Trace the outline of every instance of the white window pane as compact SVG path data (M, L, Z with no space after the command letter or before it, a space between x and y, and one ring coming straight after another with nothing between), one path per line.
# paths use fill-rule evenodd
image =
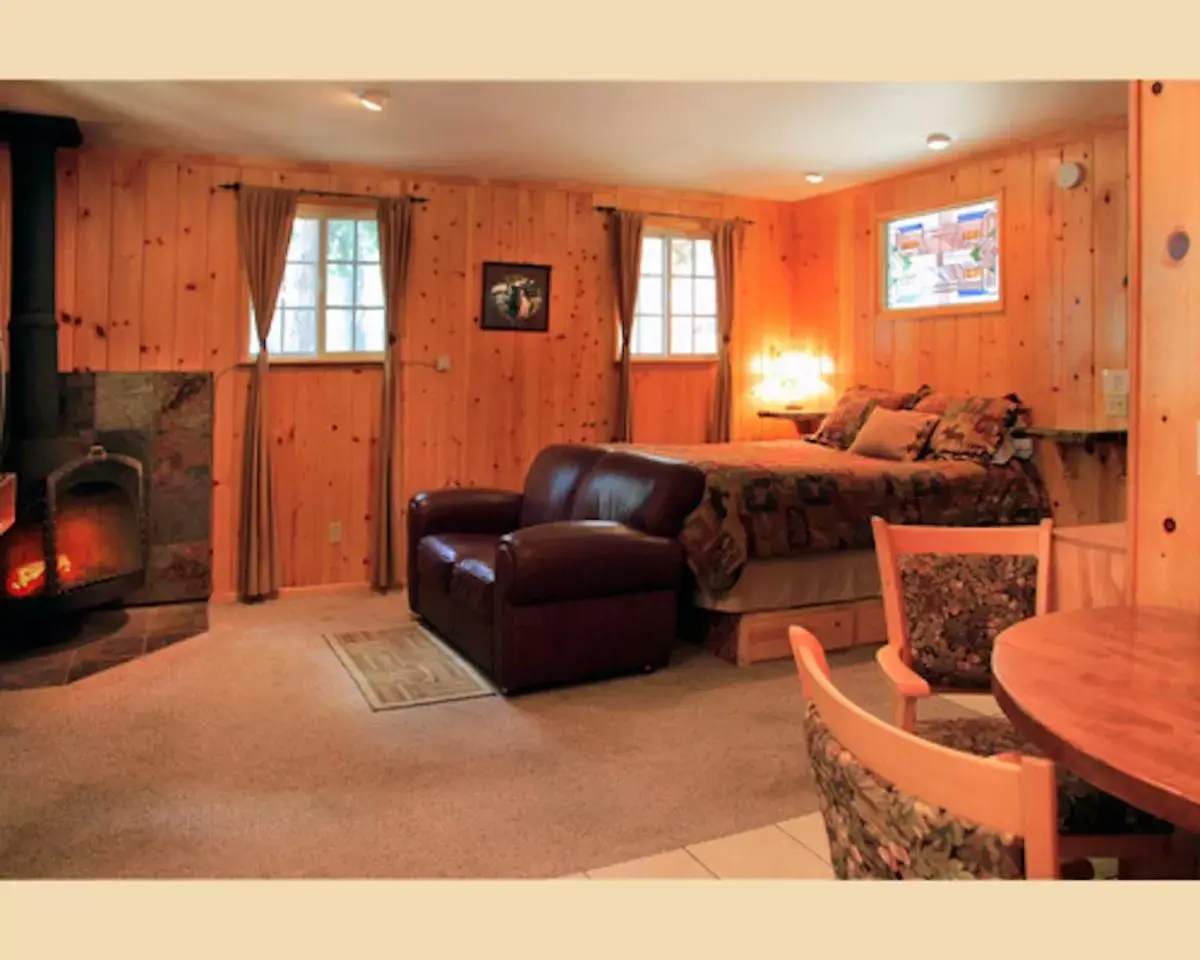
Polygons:
M670 343L669 348L671 354L689 354L693 352L692 341L692 328L693 318L689 316L672 315L670 326Z
M694 242L689 239L671 239L671 264L670 268L672 275L692 275L694 261L693 254Z
M384 312L381 308L357 311L356 334L356 349L361 352L383 353L385 347L385 323Z
M297 262L316 263L319 258L319 244L320 228L318 220L310 218L295 218L292 234L286 258L288 262Z
M357 248L356 259L361 262L369 262L376 263L380 260L378 225L377 220L359 220L357 230Z
M352 307L354 303L354 266L350 264L328 264L326 271L326 279L325 302L328 307Z
M282 315L277 323L282 322L282 346L279 350L280 354L310 356L317 354L316 331L316 310L288 310L282 311Z
M705 315L717 315L715 279L696 279L695 284L695 313Z
M644 236L642 246L642 254L640 274L661 275L662 271L663 251L663 238Z
M285 269L284 279L279 298L279 306L283 308L314 307L316 303L317 269L316 265L296 264L288 264Z
M717 354L717 329L716 316L711 317L696 317L693 324L694 336L694 351L698 354Z
M268 335L267 344L269 353L279 352L282 341L282 332L281 311L277 309L271 331ZM250 318L248 333L249 343L249 353L252 357L259 353L259 344L253 304L251 303L249 312Z
M662 354L663 328L663 319L661 315L644 315L636 318L634 332L633 354Z
M283 331L284 323L282 317L282 311L277 309L272 327L268 334L267 343L269 353L278 353L282 351L283 345Z
M670 309L672 314L690 314L694 313L693 298L693 280L689 278L671 278L671 300Z
M697 241L695 245L695 272L697 276L710 277L715 276L712 246L711 241Z
M370 264L358 264L356 271L356 294L355 305L362 307L375 308L384 306L384 297L380 266Z
M357 220L339 220L329 219L327 223L327 258L332 261L353 261L356 247L355 238Z
M331 308L326 310L325 329L325 348L327 353L341 353L352 352L354 348L354 334L353 311L349 309L335 309Z
M659 313L663 312L663 281L660 277L642 276L639 279L636 313L640 314Z

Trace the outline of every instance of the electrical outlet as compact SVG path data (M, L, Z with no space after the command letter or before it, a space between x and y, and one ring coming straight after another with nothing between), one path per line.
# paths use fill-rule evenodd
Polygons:
M1128 416L1128 398L1127 394L1104 394L1104 403L1105 415L1109 417L1124 417Z
M451 358L447 355L439 355L435 361L435 370L439 372L448 372L451 367Z
M330 544L339 544L342 539L342 527L341 522L330 522L329 529L329 540Z

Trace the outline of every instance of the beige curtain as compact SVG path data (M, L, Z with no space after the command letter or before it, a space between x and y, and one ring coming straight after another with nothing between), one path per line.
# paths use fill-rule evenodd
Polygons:
M730 441L732 429L732 365L730 350L735 315L736 261L742 233L742 223L738 221L727 221L718 224L713 231L713 245L716 280L718 323L718 365L712 413L708 433L709 442L721 443Z
M633 440L631 339L636 303L645 215L628 211L613 211L611 224L614 278L620 327L622 333L617 413L613 438L619 442L628 442Z
M374 548L370 583L375 590L385 592L397 583L400 550L398 524L400 516L396 501L396 472L402 444L397 407L397 371L398 349L403 332L406 285L409 271L413 217L413 206L409 198L383 198L378 202L377 216L379 227L381 266L386 305L387 333L383 374L381 427L376 466L376 499L372 516Z
M265 430L267 372L269 363L267 340L272 325L294 221L297 197L294 192L242 186L238 193L237 225L239 246L250 290L259 349L252 376L246 416L243 468L240 536L238 546L238 586L240 599L246 602L274 597L278 594L279 570L269 443Z

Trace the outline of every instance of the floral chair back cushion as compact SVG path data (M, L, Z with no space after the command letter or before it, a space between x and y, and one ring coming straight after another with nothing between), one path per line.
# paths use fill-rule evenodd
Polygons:
M1024 873L1021 839L995 832L902 792L866 769L837 741L813 704L808 704L805 721L806 744L831 851L834 869L839 879L1021 879Z
M995 637L1007 627L1036 614L1037 559L1033 556L912 554L898 557L903 605L908 627L913 670L933 686L977 690L991 689L990 660Z

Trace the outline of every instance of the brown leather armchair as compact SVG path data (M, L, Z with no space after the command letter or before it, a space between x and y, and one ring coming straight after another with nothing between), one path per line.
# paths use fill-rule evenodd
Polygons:
M581 445L554 445L543 450L530 467L522 493L489 489L457 488L417 494L409 504L409 606L507 694L550 685L579 682L665 666L675 639L679 592L686 573L678 534L685 518L699 502L704 486L703 474L691 465Z

